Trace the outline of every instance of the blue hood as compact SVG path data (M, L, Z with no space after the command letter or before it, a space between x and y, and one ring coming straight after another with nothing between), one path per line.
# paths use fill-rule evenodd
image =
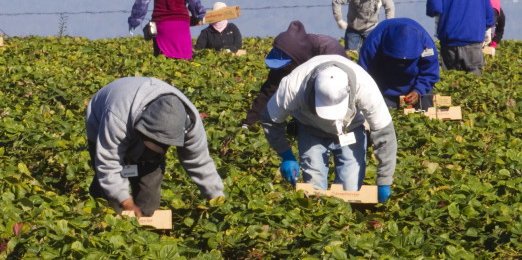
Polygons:
M405 24L394 24L389 26L384 35L383 34L382 50L385 55L393 58L400 59L416 59L420 57L425 47L421 44L422 40L419 36L419 32L414 28Z

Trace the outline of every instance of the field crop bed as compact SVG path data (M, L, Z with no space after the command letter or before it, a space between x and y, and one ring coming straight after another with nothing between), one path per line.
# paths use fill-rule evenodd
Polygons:
M463 108L463 121L431 120L419 114L404 115L400 110L392 112L398 139L398 161L391 196L386 203L367 210L356 210L349 204L334 198L309 198L282 180L277 172L280 160L268 145L258 123L249 130L238 128L268 72L263 60L271 45L269 38L244 38L247 55L239 57L207 50L197 53L191 61L152 57L150 44L139 37L97 40L69 37L6 38L0 55L0 259L316 259L522 259L522 86L522 42L509 40L501 42L495 58L488 56L482 78L454 71L441 71L441 81L435 85L435 93L451 96L453 103ZM89 166L84 119L87 102L96 91L111 81L124 76L153 76L178 87L190 98L204 116L210 151L225 185L226 200L209 202L199 196L199 191L183 171L173 148L168 152L167 169L162 191L162 208L173 210L173 230L168 232L153 231L139 226L136 220L118 218L103 200L93 200L87 193L93 173ZM376 164L370 150L366 183L374 185Z

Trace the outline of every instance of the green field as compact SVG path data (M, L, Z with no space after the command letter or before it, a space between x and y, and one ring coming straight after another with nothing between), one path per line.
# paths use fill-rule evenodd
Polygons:
M152 47L140 37L97 40L68 37L55 38L28 37L6 39L0 52L0 259L316 259L522 259L522 102L522 42L509 40L501 41L495 57L488 56L482 78L450 70L441 72L441 81L435 85L435 93L452 96L453 105L461 105L463 112L463 121L439 121L417 114L404 115L401 111L392 111L398 142L398 159L392 193L387 202L366 210L358 209L338 199L310 197L283 181L277 171L281 159L268 145L258 123L249 130L238 128L268 72L263 59L271 47L270 38L244 38L247 55L239 57L207 50L200 51L189 61L152 57ZM84 119L87 102L96 91L113 80L127 76L149 76L161 79L177 87L189 97L201 113L208 115L204 120L210 151L225 185L226 200L209 202L200 196L196 186L183 171L173 147L167 154L167 171L162 191L162 208L173 210L173 229L169 231L153 231L138 225L137 220L117 217L104 200L93 200L87 193L93 173L89 166ZM376 161L369 150L366 184L375 184Z

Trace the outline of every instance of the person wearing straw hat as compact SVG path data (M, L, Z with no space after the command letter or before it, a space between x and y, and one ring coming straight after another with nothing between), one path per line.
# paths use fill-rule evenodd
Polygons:
M436 45L427 31L414 20L407 18L393 18L381 22L369 35L362 45L359 56L358 64L366 70L376 82L388 106L395 108L400 108L400 96L405 96L404 100L407 105L411 105L415 108L425 110L433 105L433 87L439 80L439 59Z
M209 154L206 135L202 121L196 108L185 95L176 88L158 79L142 77L128 77L115 80L98 91L88 103L86 118L86 129L90 155L95 174L89 190L92 197L106 199L111 207L118 213L124 210L134 211L136 216L150 216L160 206L161 186L165 169L165 154L170 146L176 146L179 162L198 187L202 195L209 199L224 196L222 179L218 174L213 160Z
M328 178L330 155L332 155L335 166L335 183L342 184L345 191L359 191L365 177L367 138L363 123L367 120L371 129L375 156L379 162L377 170L378 199L382 204L390 194L396 162L397 142L391 115L375 82L363 68L346 58L338 55L321 55L312 58L294 69L290 74L283 78L277 91L268 102L260 118L266 139L270 145L282 158L280 169L281 174L284 179L295 185L299 179L300 167L303 172L303 182L312 183L315 189L322 190L328 189ZM299 164L286 137L287 116L293 116L298 122L297 136L299 159Z
M199 50L206 48L213 49L218 51L224 49L234 53L238 50L242 48L242 37L240 32L238 28L235 24L228 22L228 20L223 20L211 24L206 28L201 31L197 39L194 49ZM216 2L213 6L213 11L226 7L226 4L222 2Z

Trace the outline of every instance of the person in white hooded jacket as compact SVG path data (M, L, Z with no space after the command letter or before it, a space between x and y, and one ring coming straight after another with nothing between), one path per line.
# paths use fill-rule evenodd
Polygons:
M333 154L336 174L334 182L342 184L345 191L358 191L364 180L366 167L366 132L363 124L366 118L370 126L375 155L378 161L377 180L379 202L384 202L391 193L391 186L396 163L397 141L391 116L377 85L370 75L360 66L346 58L338 55L321 55L310 59L293 70L290 74L283 78L276 93L272 96L261 116L261 124L268 142L275 151L281 156L283 161L280 168L283 178L294 184L299 180L299 165L303 171L303 182L312 183L315 189L323 190L328 189L328 167L330 154ZM298 121L297 136L300 164L298 164L286 136L286 120L290 115Z
M196 108L185 95L176 88L156 78L136 77L128 77L115 80L98 91L88 103L86 118L86 127L91 159L95 172L89 191L94 198L104 198L117 213L126 210L134 211L137 216L150 216L160 206L161 186L165 169L165 154L169 146L176 146L181 165L198 187L202 195L209 199L224 196L222 179L218 174L213 160L209 154L206 135L202 121Z

